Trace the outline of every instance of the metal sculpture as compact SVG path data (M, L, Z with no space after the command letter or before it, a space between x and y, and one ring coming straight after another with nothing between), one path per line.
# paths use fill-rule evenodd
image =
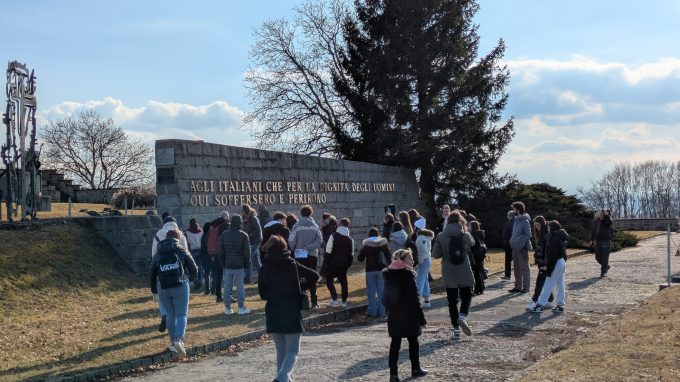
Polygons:
M6 92L7 98L6 112L3 116L3 122L6 127L6 140L0 151L0 155L5 166L4 174L6 183L5 195L7 216L9 221L18 216L19 206L21 206L21 219L26 220L28 215L35 220L38 204L40 185L38 178L40 165L39 158L40 153L36 149L36 123L35 116L37 104L35 94L35 76L33 71L29 71L26 65L13 61L8 64ZM27 148L26 141L27 136L29 139Z

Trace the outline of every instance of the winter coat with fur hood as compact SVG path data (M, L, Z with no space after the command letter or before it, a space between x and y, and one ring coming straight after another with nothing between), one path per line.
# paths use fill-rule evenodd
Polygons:
M391 261L391 253L389 249L387 240L382 237L369 237L362 242L363 245L358 255L357 260L362 262L366 260L365 272L371 272L382 271ZM381 262L381 255L383 260Z

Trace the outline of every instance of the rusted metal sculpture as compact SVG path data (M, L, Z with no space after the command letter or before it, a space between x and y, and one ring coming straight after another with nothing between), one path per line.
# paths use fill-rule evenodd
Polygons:
M6 184L5 192L6 210L9 222L18 216L19 206L21 206L21 219L26 220L28 216L34 219L38 208L38 201L40 196L39 167L39 151L36 151L36 124L35 115L37 106L35 92L35 76L33 71L29 71L26 65L13 61L8 64L6 89L7 101L6 111L2 118L6 128L6 142L1 146L0 155L5 166L4 173ZM25 141L29 139L27 146Z

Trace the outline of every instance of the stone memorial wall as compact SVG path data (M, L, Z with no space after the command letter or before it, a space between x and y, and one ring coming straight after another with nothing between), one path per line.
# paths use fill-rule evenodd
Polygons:
M231 214L240 212L242 203L256 208L263 204L272 214L277 211L292 212L299 217L299 207L307 203L314 207L314 218L320 226L321 213L328 211L338 218L348 217L352 220L351 231L356 238L364 237L371 226L381 227L384 215L384 207L395 203L397 210L416 208L422 211L414 170L365 163L206 143L199 141L173 140L156 140L157 198L157 213L168 212L176 217L181 227L186 229L190 218L195 217L201 225L218 217L221 211L227 211Z

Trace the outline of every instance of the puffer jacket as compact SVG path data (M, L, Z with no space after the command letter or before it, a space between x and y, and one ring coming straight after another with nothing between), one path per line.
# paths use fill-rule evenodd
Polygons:
M421 232L417 237L415 243L417 250L418 264L422 263L426 260L431 258L431 254L432 242L434 238L433 236L425 235Z
M231 217L231 222L229 228L221 234L218 244L216 258L222 268L235 270L240 269L248 269L250 262L250 248L248 236L245 232L241 230L241 218L238 214Z
M442 258L442 274L446 288L451 288L470 287L474 286L474 276L470 262L469 256L463 256L465 261L457 265L451 263L449 255L449 247L452 237L463 235L463 242L465 247L470 248L475 245L475 241L471 234L463 231L463 226L459 223L448 223L443 232L438 235L432 250L432 256L436 259Z
M187 280L194 280L198 270L195 261L191 255L181 244L178 239L170 238L161 241L158 245L158 251L152 258L149 274L150 287L153 294L157 294L157 281L159 269L158 264L161 253L173 252L177 255L181 265L184 269L184 274L188 275Z
M531 231L531 227L530 218L529 214L525 213L516 217L513 226L512 235L510 241L510 245L513 250L532 250L531 239L532 234Z
M298 249L303 249L307 250L309 256L318 257L318 251L322 241L322 235L318 226L311 217L301 217L298 222L294 226L288 240L290 249L293 253Z
M151 255L154 256L157 252L157 247L160 242L166 239L167 232L171 230L180 230L175 222L166 222L163 226L155 235L152 241L152 250ZM183 233L181 233L179 241L182 248L189 250L186 238L185 238Z
M405 249L408 236L407 231L401 230L391 233L389 247L390 253L394 253L396 251L400 249Z
M550 233L547 239L548 245L546 254L547 266L547 274L550 275L554 271L556 263L560 259L567 260L567 254L566 250L567 246L567 241L569 236L564 229L560 229Z

